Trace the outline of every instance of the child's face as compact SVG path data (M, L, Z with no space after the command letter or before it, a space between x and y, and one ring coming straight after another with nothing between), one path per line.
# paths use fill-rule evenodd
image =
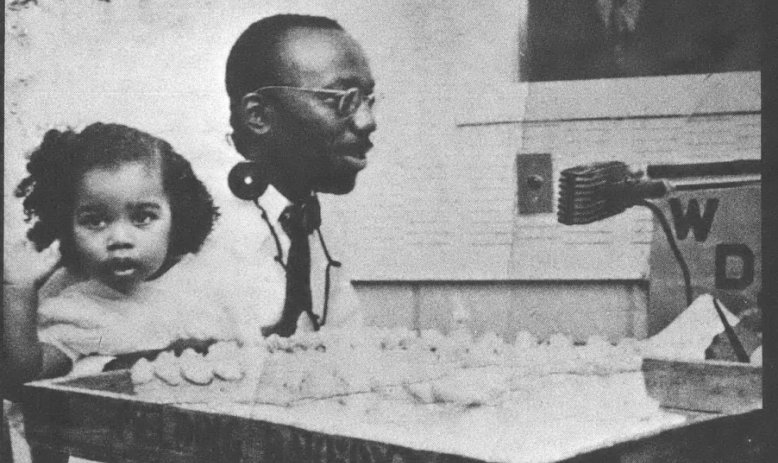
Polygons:
M124 164L117 168L97 168L86 172L76 185L73 223L75 248L82 268L88 275L121 292L130 292L140 283L155 273L163 264L167 255L172 221L169 200L163 188L162 175L159 166L139 162Z

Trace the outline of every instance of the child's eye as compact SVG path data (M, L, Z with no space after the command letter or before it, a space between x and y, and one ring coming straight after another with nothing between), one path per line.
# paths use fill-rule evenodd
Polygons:
M99 215L93 214L88 215L84 215L79 217L77 221L78 225L87 228L91 230L100 230L106 226L106 220Z
M133 217L133 221L138 225L148 225L154 221L158 218L158 214L150 211L144 211L138 213Z

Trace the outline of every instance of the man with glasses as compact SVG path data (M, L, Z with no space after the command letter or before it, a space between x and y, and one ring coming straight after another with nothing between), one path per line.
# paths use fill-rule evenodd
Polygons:
M255 303L263 321L262 334L288 336L299 328L317 330L323 325L342 325L360 320L356 299L339 263L330 255L321 232L317 193L346 194L354 189L357 175L367 164L366 154L373 147L369 137L376 128L372 110L374 82L366 56L357 42L330 18L296 15L278 15L259 20L247 28L233 45L226 65L226 86L230 101L233 146L245 160L230 171L229 185L235 195L252 203L252 221L242 214L244 225L226 225L229 233L241 234L249 249L242 258L268 263L253 283L262 295Z

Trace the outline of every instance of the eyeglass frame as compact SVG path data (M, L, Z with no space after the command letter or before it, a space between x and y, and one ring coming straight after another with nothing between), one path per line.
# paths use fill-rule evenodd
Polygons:
M340 117L345 118L352 117L359 109L366 100L371 109L376 100L376 96L373 93L367 94L359 87L352 87L346 90L342 90L319 88L299 87L289 86L274 85L261 87L251 92L257 94L266 90L283 89L295 90L313 93L324 94L339 97L338 105L336 109ZM349 113L343 108L345 99L348 95L352 93L356 95L358 102Z

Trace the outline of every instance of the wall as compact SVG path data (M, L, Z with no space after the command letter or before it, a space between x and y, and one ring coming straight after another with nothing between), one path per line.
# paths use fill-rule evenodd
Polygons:
M363 299L369 302L368 323L378 326L407 326L422 329L435 328L446 333L454 327L455 320L465 320L475 337L489 332L497 334L510 343L520 331L527 331L543 341L556 333L563 333L580 343L595 334L614 342L625 337L645 338L646 334L646 288L643 282L579 281L554 282L548 281L455 282L423 281L419 282L360 282L355 285Z
M516 52L522 41L519 32L525 16L520 1L451 6L449 12L459 8L459 30L447 31L450 46L426 36L419 37L436 60L445 55L457 62L426 73L429 92L416 97L414 109L402 113L408 120L407 141L392 170L370 172L384 179L381 189L375 189L352 219L369 230L356 236L355 246L366 251L354 256L360 291L376 308L375 323L423 326L423 320L436 320L444 328L458 304L475 318L493 320L490 328L509 338L519 329L533 329L546 335L551 330L560 330L580 340L595 332L613 338L646 335L645 305L649 273L648 256L652 238L653 221L647 210L635 208L603 222L579 227L559 226L554 214L518 215L516 156L532 153L552 154L555 191L561 169L597 161L620 160L635 165L757 159L760 155L760 78L758 72L528 84L517 84ZM521 307L541 301L546 317L540 329ZM430 8L429 22L445 19L445 14ZM440 285L440 279L460 283ZM424 130L422 137L412 130Z
M337 259L347 262L372 323L448 328L455 307L468 311L474 330L494 329L509 338L519 329L529 329L542 336L558 330L582 339L595 332L613 338L644 335L648 254L652 223L646 211L632 210L606 221L579 228L557 225L555 215L518 216L516 196L516 156L525 153L551 153L555 175L564 168L597 160L618 159L637 164L754 158L759 157L760 81L755 73L570 83L518 84L518 55L525 12L524 2L418 0L278 1L226 0L175 2L159 0L39 0L19 7L6 0L5 151L5 229L7 239L19 239L24 229L18 204L10 193L23 172L25 154L50 126L79 126L98 119L132 124L169 139L178 150L193 158L211 156L228 131L227 101L223 87L223 67L231 42L249 24L263 15L284 11L325 14L336 18L362 43L370 59L382 98L376 112L379 125L369 163L352 195L324 198L328 243Z

